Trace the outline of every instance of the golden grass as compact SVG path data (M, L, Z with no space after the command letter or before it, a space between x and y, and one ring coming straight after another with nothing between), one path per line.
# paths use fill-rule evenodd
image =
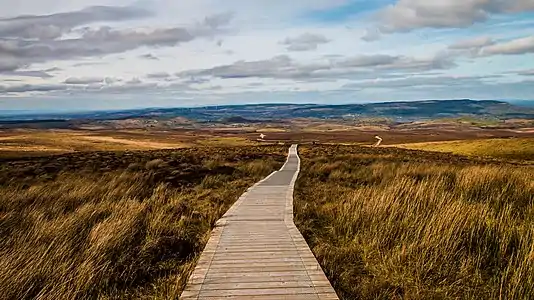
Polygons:
M301 148L302 172L296 188L295 208L297 225L307 240L320 263L342 299L529 299L534 293L534 167L475 163L451 156L442 155L403 150L321 146L313 148Z
M0 178L0 299L177 299L216 221L248 187L282 165L287 149L283 147L249 147L245 148L211 148L153 152L111 153L92 153L14 161L0 162L0 169L3 174ZM72 162L82 163L72 168ZM114 170L109 170L107 166L113 166Z
M49 152L62 153L80 151L113 151L136 150L144 150L165 149L180 148L188 146L187 144L179 141L168 141L154 140L149 134L128 137L121 136L120 132L114 133L105 132L101 133L89 131L65 130L21 130L17 131L11 131L8 135L0 136L0 152L21 152L25 153L30 152Z
M408 149L445 152L471 156L483 156L507 159L534 160L534 138L516 138L514 139L495 139L473 140L423 143L418 143L397 145L395 146Z
M115 131L101 130L10 130L4 132L0 131L0 157L18 157L77 152L98 151L120 151L143 150L172 149L192 147L251 146L258 144L245 138L234 136L219 136L205 132L175 132L131 130L119 130Z

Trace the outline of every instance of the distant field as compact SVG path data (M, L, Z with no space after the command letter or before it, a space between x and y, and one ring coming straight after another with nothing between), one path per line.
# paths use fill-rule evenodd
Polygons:
M0 267L0 299L175 299L180 292L216 221L247 187L281 166L287 154L286 146L255 146L258 132L106 130L17 130L0 132L0 235ZM354 146L373 144L375 131L324 132L280 131L266 132L267 143L279 141L309 143L301 146L302 170L295 191L295 212L297 224L342 299L528 299L534 292L534 167L509 164L506 160L521 161L531 159L533 138L479 140L478 135L492 135L494 131L481 133L417 131L406 130L381 132L386 144L441 152L419 151L391 147L375 148ZM418 141L441 140L464 137L463 141L407 144ZM455 155L446 152L495 157L501 160Z
M143 136L131 134L130 136L108 133L101 134L96 132L86 131L58 130L21 130L17 131L11 131L8 133L0 134L0 152L20 152L20 155L43 152L44 153L61 153L79 151L109 151L132 150L146 150L176 148L184 147L185 143L177 141L159 139L147 135Z
M96 131L86 130L11 130L7 131L0 131L0 157L15 157L38 156L49 154L57 154L84 151L112 151L168 149L185 148L197 146L249 146L258 144L244 137L240 137L235 135L213 134L206 132L174 131L160 131L126 130L118 131L100 130Z
M170 150L123 152L83 152L44 157L25 158L0 161L0 299L41 299L45 300L74 299L177 299L216 222L247 188L282 165L286 158L287 146L267 146L263 147L238 147L222 148L210 147Z
M474 156L491 157L504 159L525 160L529 160L534 161L534 138L518 138L513 139L494 139L472 140L441 142L419 143L395 145L398 147L408 149L432 151L446 152L463 155Z
M472 140L517 137L525 139L534 139L534 133L528 126L521 129L489 128L474 127L470 124L464 124L456 120L446 122L442 120L416 122L400 124L389 124L387 120L377 119L363 119L356 121L338 120L296 119L279 124L265 123L235 125L213 124L186 129L182 128L153 128L137 129L127 128L107 129L103 126L95 127L86 126L81 129L0 129L0 157L15 157L36 156L84 151L113 151L171 149L203 146L256 146L261 132L266 135L264 142L271 143L285 142L302 144L315 142L320 143L333 143L373 145L376 134L383 138L383 145L399 145L405 147L427 149L439 144L404 144L460 140ZM465 146L461 149L467 151L470 146ZM518 155L515 151L509 155ZM468 154L468 152L456 152Z
M408 150L395 148L375 148L351 146L300 146L302 168L295 190L295 221L341 299L522 299L531 299L534 291L534 167L513 165L502 161L476 159L444 153Z

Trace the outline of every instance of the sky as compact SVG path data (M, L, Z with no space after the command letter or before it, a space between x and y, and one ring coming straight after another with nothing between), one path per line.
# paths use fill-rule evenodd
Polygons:
M267 103L324 103L333 104L426 99L495 99L499 100L534 99L534 0L283 0L5 0L0 0L0 112L20 111L73 111L160 107L200 106L222 104Z

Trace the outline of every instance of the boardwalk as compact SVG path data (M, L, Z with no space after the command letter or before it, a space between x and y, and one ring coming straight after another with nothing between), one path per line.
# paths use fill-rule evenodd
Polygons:
M281 170L272 174L249 189L219 221L180 299L338 299L335 293L302 236L293 223L293 187L298 175L300 163L295 144L290 149L287 161Z

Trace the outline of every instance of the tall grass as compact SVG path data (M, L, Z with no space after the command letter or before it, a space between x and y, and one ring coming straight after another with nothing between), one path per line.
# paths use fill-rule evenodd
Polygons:
M304 149L303 168L296 190L296 222L342 299L529 299L534 293L534 168L506 165L489 165L462 163L449 163L445 160L425 158L424 163L414 151L388 150L374 150L359 148L325 148Z
M179 176L181 171L161 170L169 167L165 157L116 171L81 176L71 172L62 173L53 180L38 180L29 185L13 180L0 187L0 299L177 299L215 223L247 187L281 166L287 149L244 149L212 154L219 156L218 165L206 161L200 164L182 165L206 174L198 184L178 185L171 179L158 176L158 171ZM260 160L254 157L263 155L265 159Z
M511 139L489 139L465 141L432 142L428 143L420 143L397 145L400 147L410 149L432 151L447 152L464 155L490 157L500 159L523 161L533 163L534 157L534 138L515 138Z

